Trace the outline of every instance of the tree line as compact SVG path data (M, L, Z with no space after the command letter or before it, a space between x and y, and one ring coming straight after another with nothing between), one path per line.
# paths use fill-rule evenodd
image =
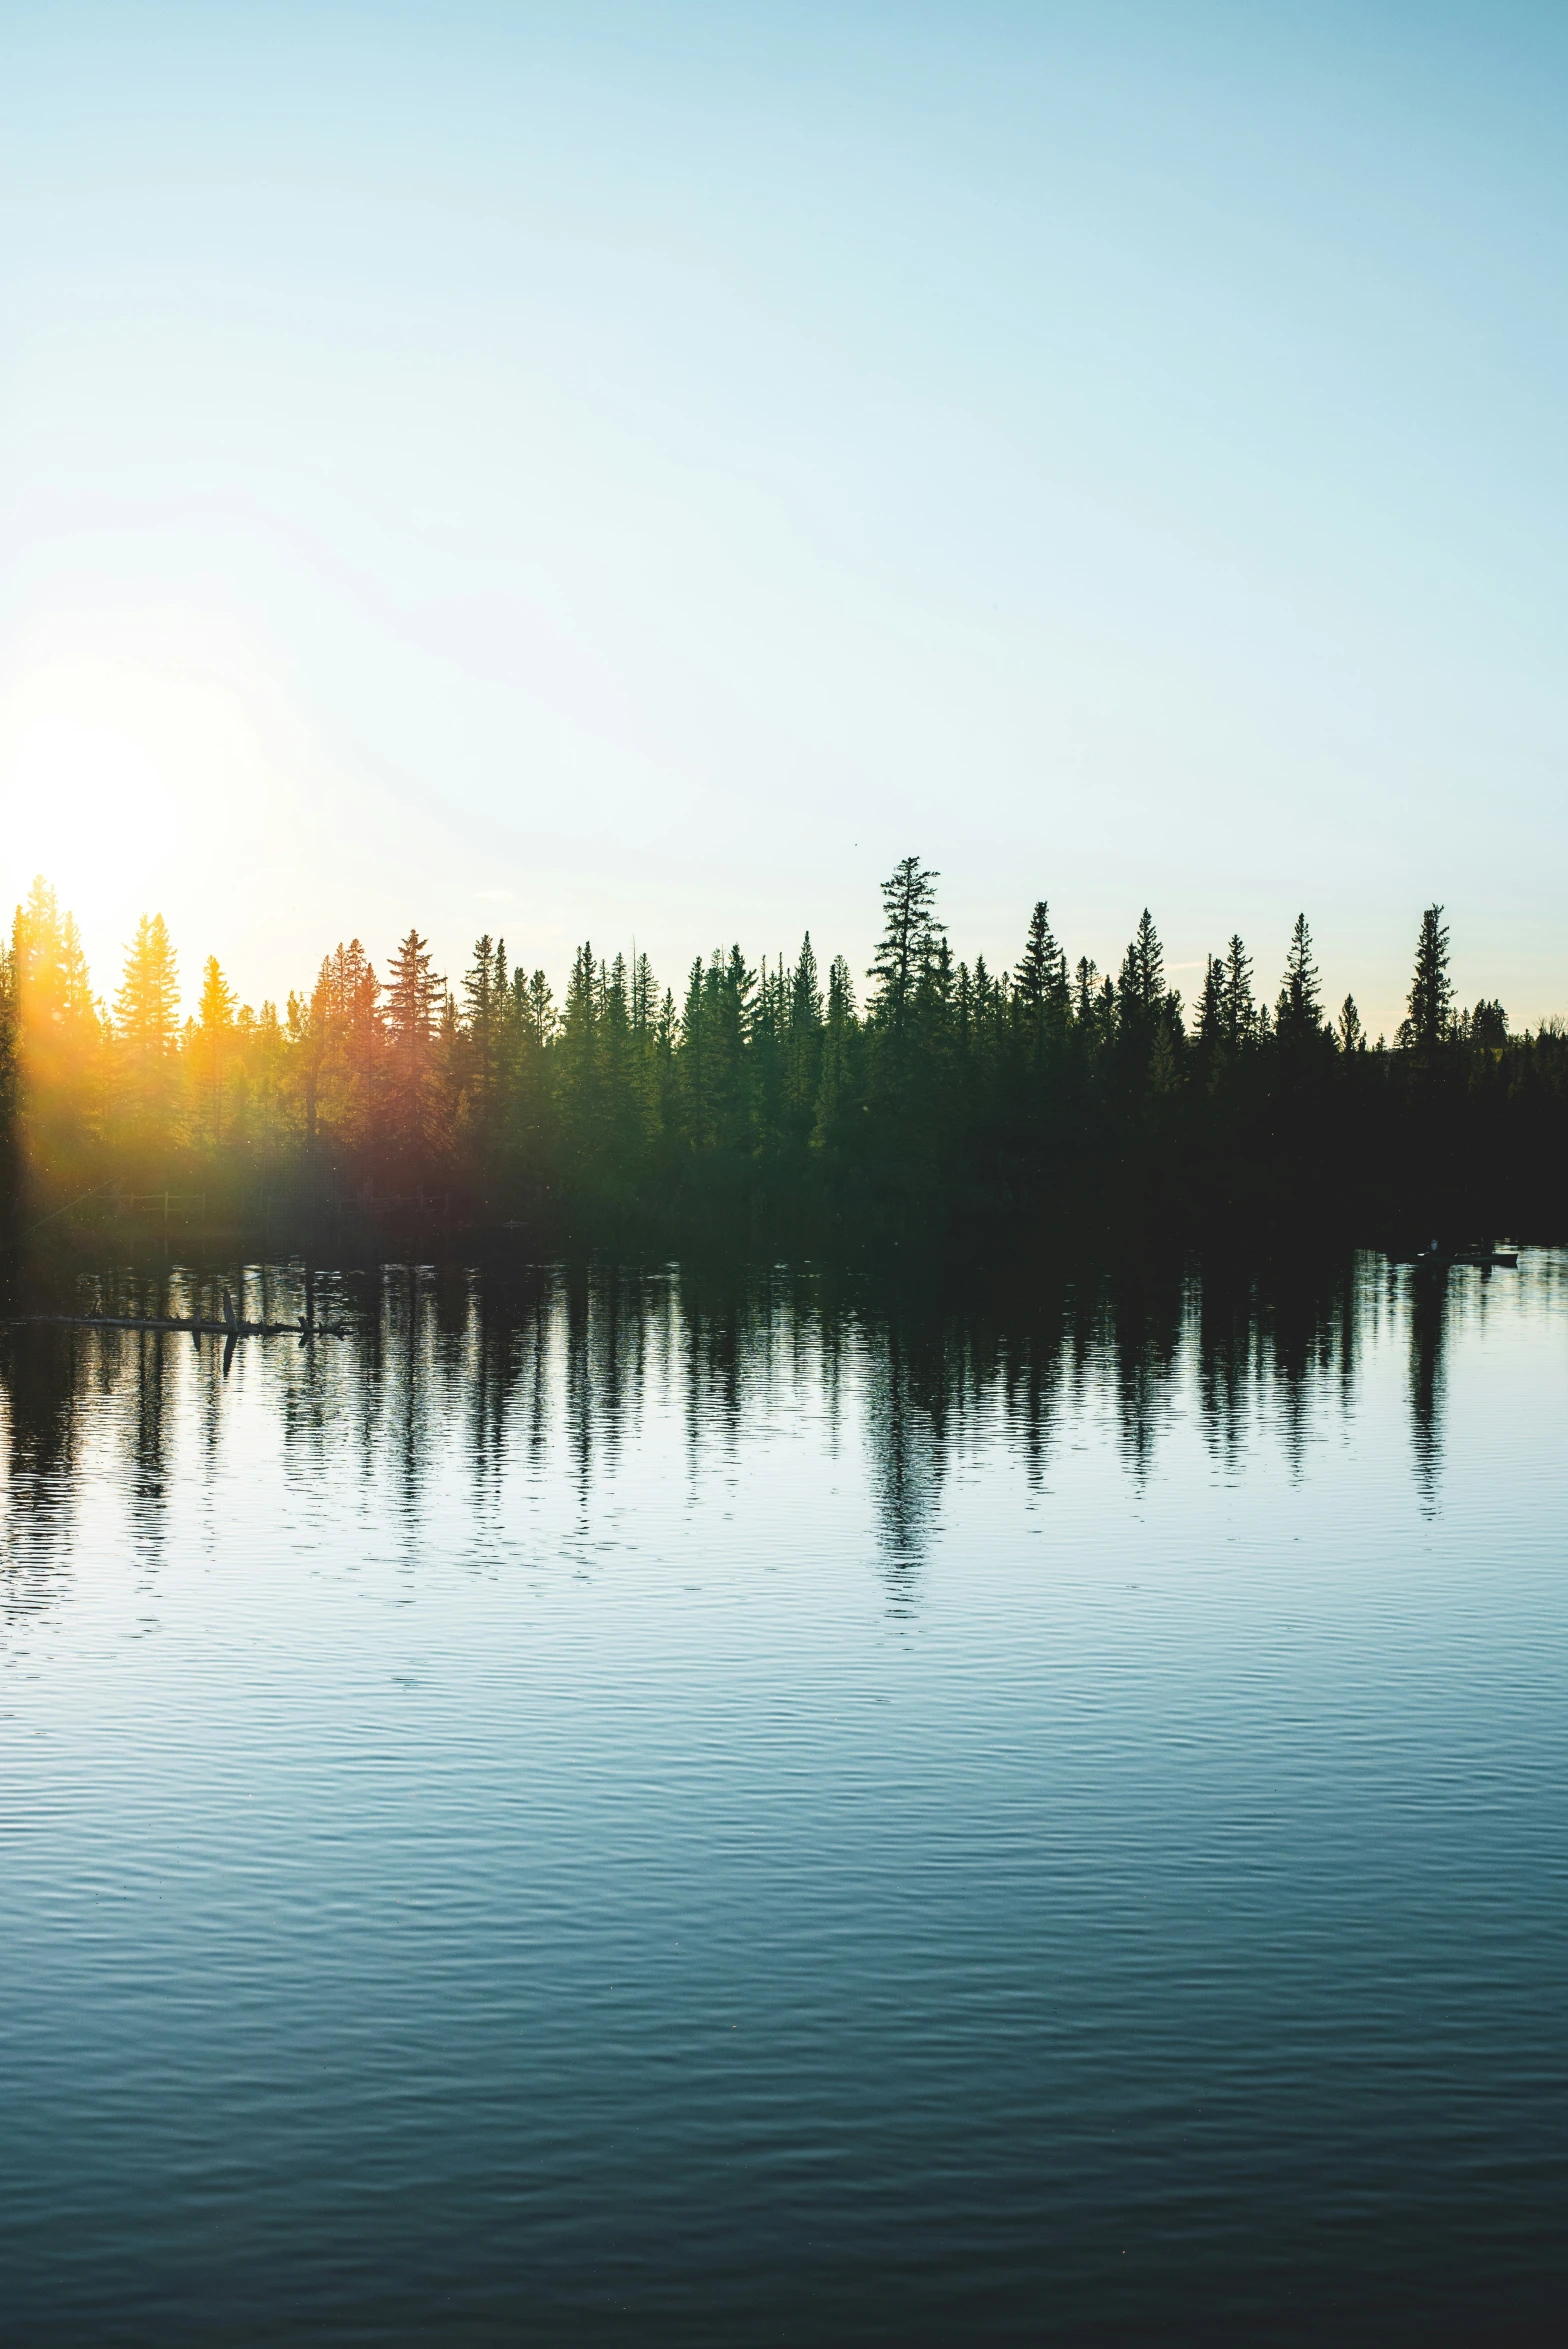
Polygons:
M1191 1006L1168 981L1158 929L1145 910L1114 973L1066 956L1039 901L1010 971L954 958L930 868L907 856L882 887L882 936L864 975L836 956L823 971L808 933L795 959L749 961L738 944L693 961L679 992L658 983L646 956L578 949L562 999L487 934L454 984L434 970L427 940L411 928L380 972L356 938L326 954L310 988L252 1010L209 957L194 1011L182 1019L175 948L160 914L141 919L112 999L95 994L75 922L42 879L17 910L0 972L0 1127L10 1196L40 1214L87 1187L197 1190L241 1208L262 1196L299 1203L441 1200L460 1215L608 1233L669 1222L753 1231L842 1225L913 1236L954 1228L1103 1225L1121 1220L1370 1226L1403 1219L1540 1224L1558 1214L1568 1114L1568 1040L1557 1022L1517 1035L1498 1001L1455 1002L1442 906L1420 916L1406 1016L1393 1038L1368 1038L1353 998L1325 1007L1306 916L1297 917L1272 1003L1239 936L1210 958Z

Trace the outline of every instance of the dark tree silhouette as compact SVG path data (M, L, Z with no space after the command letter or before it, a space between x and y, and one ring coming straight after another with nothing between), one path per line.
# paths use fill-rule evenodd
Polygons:
M300 1208L436 1194L476 1221L534 1221L582 1234L668 1227L760 1243L766 1234L908 1239L1166 1229L1493 1230L1561 1215L1568 1147L1568 1033L1553 1022L1518 1036L1492 998L1455 1012L1441 906L1424 914L1407 1018L1395 1049L1369 1043L1353 997L1327 1025L1306 916L1297 917L1273 1015L1258 1006L1241 937L1207 962L1190 1018L1167 981L1159 932L1145 909L1113 982L1083 955L1071 980L1044 901L1036 900L1016 969L993 975L983 956L957 959L936 909L936 874L910 856L883 885L883 928L864 1014L842 955L822 971L809 933L792 964L776 953L753 965L738 943L694 960L679 1004L641 954L578 949L559 1009L544 972L512 966L502 941L480 937L454 996L413 928L393 955L384 987L358 939L325 956L310 989L252 1010L208 957L195 1013L181 1026L173 945L157 916L141 922L112 1014L95 1001L73 923L41 881L18 912L0 980L0 1196L50 1214L80 1190L168 1188Z
M1441 921L1443 906L1434 904L1423 913L1417 944L1415 965L1408 1003L1407 1041L1419 1051L1430 1052L1449 1036L1453 994L1449 974L1449 932Z

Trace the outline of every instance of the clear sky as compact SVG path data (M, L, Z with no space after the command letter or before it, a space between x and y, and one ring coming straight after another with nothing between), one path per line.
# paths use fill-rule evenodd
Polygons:
M720 941L868 957L880 878L908 850L938 866L956 949L1011 962L1042 893L1068 950L1113 963L1147 901L1189 997L1204 953L1239 927L1271 988L1302 906L1334 1001L1351 985L1374 1030L1397 1019L1421 905L1447 904L1461 994L1500 993L1516 1023L1568 1008L1565 437L1568 433L1568 10L1510 5L882 5L231 5L0 5L0 887L12 899L41 866L79 913L102 987L140 910L169 916L188 985L214 949L250 998L302 981L338 936L358 932L378 957L415 920L454 975L482 927L558 979L576 940L647 948L665 979Z

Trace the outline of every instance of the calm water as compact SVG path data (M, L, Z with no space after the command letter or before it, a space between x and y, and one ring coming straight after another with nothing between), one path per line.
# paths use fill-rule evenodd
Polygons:
M1568 2204L1568 1258L1538 1251L1515 1274L1427 1281L1368 1257L1308 1294L1084 1286L1001 1311L897 1311L781 1273L734 1286L608 1270L492 1281L401 1268L314 1284L358 1326L342 1341L212 1343L33 1330L0 1334L4 1536L0 1649L0 2332L8 2342L706 2342L1542 2339L1562 2320ZM300 1309L300 1267L244 1273L249 1308ZM109 1301L211 1298L214 1281L176 1273L166 1287L105 1282Z

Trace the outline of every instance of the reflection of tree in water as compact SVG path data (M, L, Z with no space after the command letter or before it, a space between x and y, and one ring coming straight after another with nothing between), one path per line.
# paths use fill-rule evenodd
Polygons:
M1449 1293L1449 1277L1446 1267L1417 1268L1412 1273L1410 1283L1410 1396L1413 1449L1417 1484L1424 1512L1433 1516L1438 1511L1437 1485L1441 1462L1442 1436L1441 1424L1445 1373L1444 1359Z
M612 1469L626 1435L636 1423L641 1404L649 1330L647 1302L641 1275L611 1261L573 1268L563 1277L561 1306L565 1339L565 1396L567 1427L583 1506L588 1504L596 1471L602 1474Z
M725 1279L708 1272L679 1282L677 1296L681 1374L687 1453L694 1480L704 1452L717 1441L732 1456L739 1436L749 1362L745 1335L760 1306L756 1290L742 1277Z
M1261 1423L1298 1468L1330 1405L1349 1408L1359 1352L1382 1315L1406 1311L1406 1287L1343 1264L1271 1277L1146 1265L1123 1277L1083 1276L1012 1293L971 1289L946 1299L802 1269L642 1270L607 1261L568 1267L447 1272L404 1264L336 1278L288 1267L104 1285L95 1303L147 1311L212 1302L226 1282L241 1303L287 1318L309 1306L354 1323L346 1340L242 1344L233 1377L223 1375L220 1347L176 1337L12 1330L0 1339L8 1428L8 1557L38 1560L67 1548L83 1401L106 1397L129 1473L122 1482L140 1544L161 1542L175 1413L186 1411L208 1481L216 1475L232 1404L259 1389L282 1420L286 1474L330 1481L352 1473L390 1494L413 1547L424 1537L433 1475L466 1477L477 1513L500 1528L509 1462L540 1472L552 1455L567 1462L586 1515L649 1412L665 1411L684 1433L693 1479L715 1462L733 1477L751 1439L803 1413L834 1457L845 1396L861 1397L878 1546L899 1605L910 1604L950 1477L1002 1447L1038 1492L1064 1415L1113 1411L1116 1446L1132 1479L1144 1483L1183 1404L1193 1403L1211 1457L1233 1470ZM1411 1403L1417 1470L1426 1505L1435 1506L1448 1283L1425 1273L1408 1284Z
M1019 1419L1032 1444L1031 1473L1038 1477L1049 1416L1057 1344L1035 1345L1027 1329L1008 1331L992 1310L920 1312L903 1297L884 1319L869 1307L858 1315L873 1499L877 1511L879 1548L891 1575L895 1602L908 1605L914 1597L913 1573L930 1547L944 1484L965 1446L980 1446L988 1426Z
M78 1454L78 1396L82 1382L84 1342L68 1331L18 1328L0 1332L0 1386L4 1390L7 1437L6 1522L3 1549L3 1604L6 1617L32 1614L44 1601L67 1554L73 1522Z
M1141 1487L1149 1475L1159 1434L1169 1415L1174 1371L1177 1363L1183 1324L1183 1288L1178 1270L1161 1275L1148 1275L1115 1285L1107 1301L1106 1326L1111 1346L1122 1453L1137 1485Z
M871 1339L865 1380L867 1433L871 1457L872 1494L877 1513L879 1546L891 1577L895 1598L905 1603L913 1596L910 1575L923 1559L943 1480L945 1423L944 1364L937 1349L912 1346L896 1325Z
M1057 1432L1062 1408L1064 1368L1071 1355L1057 1318L1041 1326L1030 1326L1001 1349L999 1364L1000 1405L1004 1421L1021 1449L1027 1483L1035 1492L1043 1486L1051 1444Z
M538 1380L544 1336L544 1287L538 1276L497 1285L493 1291L475 1276L468 1283L470 1326L467 1361L469 1450L476 1486L494 1495L498 1492L506 1457L509 1421L514 1396L527 1379Z
M1354 1353L1353 1325L1347 1326L1341 1301L1350 1287L1350 1267L1339 1263L1294 1267L1275 1281L1259 1311L1260 1327L1268 1342L1271 1386L1280 1440L1293 1475L1301 1476L1309 1437L1324 1429L1320 1398L1332 1386L1342 1350ZM1341 1368L1341 1386L1348 1371Z
M1196 1354L1196 1387L1200 1422L1209 1451L1230 1473L1240 1468L1259 1378L1259 1333L1255 1291L1250 1281L1216 1277L1196 1282L1192 1331Z
M166 1454L170 1417L170 1353L174 1342L160 1332L129 1337L135 1408L128 1423L132 1457L132 1531L149 1564L158 1562L165 1530L167 1461Z

